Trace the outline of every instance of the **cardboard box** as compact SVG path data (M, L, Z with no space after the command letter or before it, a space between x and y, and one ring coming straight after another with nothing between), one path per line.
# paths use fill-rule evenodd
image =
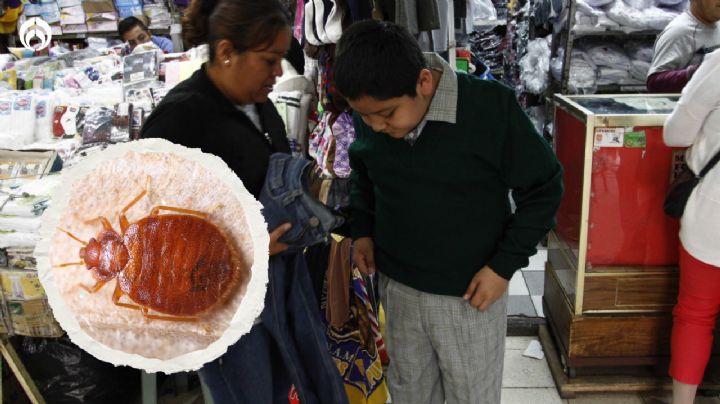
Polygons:
M82 8L86 14L105 13L110 13L115 12L115 8L113 2L110 0L83 0L82 3Z
M47 300L32 300L30 301L8 301L7 306L10 316L11 327L14 334L35 337L58 337L63 336L64 332L54 318L50 307Z
M46 294L39 280L37 272L32 270L10 269L0 269L0 284L4 297L8 300L25 300L46 299Z

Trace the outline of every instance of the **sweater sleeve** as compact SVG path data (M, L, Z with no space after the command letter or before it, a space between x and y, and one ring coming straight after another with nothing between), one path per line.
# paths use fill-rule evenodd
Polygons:
M646 85L649 93L680 93L689 80L689 75L688 68L684 69L672 70L654 73L647 78Z
M355 114L353 118L356 134L356 140L349 149L349 154L350 166L352 170L350 176L351 181L350 200L350 205L352 213L351 228L351 235L353 240L364 237L372 237L374 226L375 196L374 197L373 185L368 175L367 169L359 154L358 149L363 137L363 124L359 117Z
M536 253L536 246L555 224L555 215L560 203L563 191L562 180L562 168L546 140L540 136L527 116L518 103L513 93L508 90L506 106L507 132L503 141L501 167L503 180L512 191L512 196L517 209L511 216L493 255L488 263L491 269L508 281L517 269L527 266L529 257Z
M666 144L672 147L681 147L690 146L699 132L706 118L711 111L718 107L718 100L720 100L720 88L716 84L717 78L720 73L720 51L715 51L707 56L683 91L676 107L665 123L663 137Z

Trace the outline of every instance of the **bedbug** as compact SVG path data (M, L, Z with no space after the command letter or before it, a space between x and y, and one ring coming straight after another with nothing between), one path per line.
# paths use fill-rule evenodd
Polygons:
M150 215L130 224L125 213L146 194L145 190L121 210L119 218L121 233L117 233L105 217L95 218L102 223L103 229L93 238L86 242L63 229L57 228L84 245L79 250L80 262L63 264L56 267L83 265L91 272L96 282L93 286L79 285L91 294L97 292L109 281L116 278L116 285L112 298L114 305L140 310L145 318L178 321L196 321L198 316L225 302L240 282L242 275L239 253L220 229L206 219L210 214L193 210L167 206L157 206L152 209ZM136 304L120 302L124 294ZM149 314L151 310L165 315ZM175 212L161 215L160 211Z

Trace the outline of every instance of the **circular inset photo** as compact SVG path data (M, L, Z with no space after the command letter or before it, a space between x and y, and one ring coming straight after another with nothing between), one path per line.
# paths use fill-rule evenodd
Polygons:
M76 344L100 359L118 365L128 365L151 372L159 371L170 373L197 369L221 355L250 329L262 310L268 277L268 235L260 204L220 158L159 139L146 139L110 147L63 171L62 183L44 217L41 241L36 249L39 275L56 319Z

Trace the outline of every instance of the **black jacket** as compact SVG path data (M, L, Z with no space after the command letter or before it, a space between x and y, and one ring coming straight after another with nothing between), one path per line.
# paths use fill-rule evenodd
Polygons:
M140 138L163 138L177 144L192 148L199 148L204 152L213 154L224 160L243 182L245 186L255 197L259 196L268 167L269 156L276 152L290 152L284 124L271 101L267 101L263 104L256 104L264 132L268 134L271 142L254 125L249 118L225 97L208 78L204 66L170 91L149 117L143 126Z

